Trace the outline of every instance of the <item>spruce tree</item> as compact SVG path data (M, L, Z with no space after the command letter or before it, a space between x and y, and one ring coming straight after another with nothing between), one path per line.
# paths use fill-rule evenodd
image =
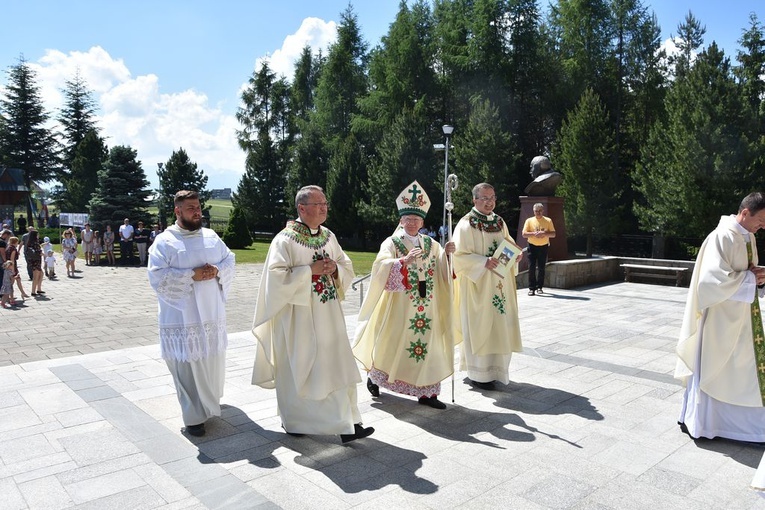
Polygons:
M63 128L64 141L63 166L63 174L68 177L74 161L79 143L83 141L90 131L97 130L95 120L96 104L88 87L78 70L73 79L67 81L63 90L65 104L62 108L57 119Z
M610 125L608 113L595 92L588 87L583 94L576 108L568 115L561 128L552 159L565 178L557 190L565 199L566 226L569 233L584 234L587 241L586 256L591 257L593 253L593 236L596 232L600 236L612 234L616 227L610 220L617 209L620 192L611 178L614 152L614 135Z
M754 119L733 77L729 59L713 44L699 54L691 67L674 81L667 95L667 120L654 125L647 143L644 147L636 176L636 185L642 196L636 210L641 226L648 231L669 235L704 237L717 223L721 213L736 210L742 197L762 183L761 173L756 168L752 142Z
M241 207L235 205L230 215L226 229L222 237L223 242L231 249L243 249L249 247L253 241L247 225L247 220L244 212Z
M103 230L106 224L110 224L114 227L123 223L124 218L128 218L134 224L141 220L148 224L152 223L147 208L147 200L151 194L148 182L141 164L137 159L137 151L127 146L114 146L109 152L108 158L103 168L99 173L99 186L89 205L91 223L95 229Z
M24 176L24 185L31 191L33 182L47 182L54 179L60 167L58 144L49 128L45 126L50 118L43 105L39 87L36 82L36 74L22 56L16 65L10 67L7 72L8 80L0 101L0 115L4 120L0 136L0 162L8 167L22 169ZM34 218L30 199L26 202L28 218Z
M510 134L501 129L499 110L486 99L476 96L471 101L472 108L469 122L458 138L459 150L454 151L454 162L459 171L460 186L454 193L455 213L460 216L468 212L472 206L472 187L481 182L488 182L494 186L498 200L496 207L497 212L509 219L511 212L517 211L517 198L519 194L519 184L514 170L519 156Z
M77 144L72 162L67 177L62 177L63 187L54 193L54 199L59 205L62 211L81 212L87 211L90 200L98 188L98 173L103 167L108 155L108 150L103 139L98 136L97 132L93 129L87 133L83 139Z
M203 212L209 212L209 207L205 203L211 199L211 192L206 188L208 179L203 170L199 169L196 162L191 161L186 151L182 147L173 152L168 160L158 172L159 182L159 189L163 191L160 195L161 204L158 205L160 210L169 212L174 210L174 193L183 190L192 190L198 192L201 205ZM166 218L159 218L160 222L165 225Z

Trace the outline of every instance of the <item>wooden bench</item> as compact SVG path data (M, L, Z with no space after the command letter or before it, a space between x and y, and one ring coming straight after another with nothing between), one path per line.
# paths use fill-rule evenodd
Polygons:
M689 269L685 267L673 267L633 264L619 264L624 268L625 278L625 282L630 282L632 277L642 277L674 280L677 287L681 286L682 276ZM664 274L669 272L673 274Z

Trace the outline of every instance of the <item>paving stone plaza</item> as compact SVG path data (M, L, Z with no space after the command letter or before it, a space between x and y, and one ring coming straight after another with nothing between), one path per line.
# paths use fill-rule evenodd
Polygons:
M361 383L357 389L364 423L377 429L372 437L343 445L336 436L291 437L282 432L274 392L250 385L255 342L249 333L262 265L239 265L227 308L230 340L222 418L208 421L206 437L192 438L181 433L182 421L171 377L159 355L155 295L148 284L145 268L79 267L77 277L43 282L44 298L29 300L16 310L3 310L4 333L0 333L0 491L3 509L260 508L311 509L734 509L765 508L765 500L749 486L765 446L721 440L692 440L676 426L682 391L671 375L676 362L674 351L687 289L635 283L617 283L566 290L552 289L545 295L529 297L523 288L518 293L524 352L513 357L510 384L495 391L478 390L465 383L465 373L456 372L453 405L451 379L444 382L441 400L450 404L445 412L420 405L413 399L386 393L373 399ZM344 305L349 332L354 329L359 306L359 290L350 293Z

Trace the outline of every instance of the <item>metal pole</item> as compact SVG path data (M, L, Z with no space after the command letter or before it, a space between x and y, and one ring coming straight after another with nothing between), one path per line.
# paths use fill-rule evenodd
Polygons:
M444 205L442 222L441 235L441 243L443 247L447 242L446 235L447 228L446 215L446 207L448 192L448 162L449 140L449 134L446 135L445 154L444 177Z

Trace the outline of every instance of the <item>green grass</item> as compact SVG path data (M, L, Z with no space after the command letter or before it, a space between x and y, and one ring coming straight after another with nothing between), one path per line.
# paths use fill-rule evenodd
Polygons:
M246 249L241 249L231 250L235 253L237 263L264 263L270 242L259 241L254 243ZM359 276L370 274L372 265L376 257L376 253L350 251L346 251L347 255L352 259L355 274Z
M210 206L210 216L211 220L228 221L230 212L233 208L233 204L230 200L220 199L212 199L206 202L206 206Z

